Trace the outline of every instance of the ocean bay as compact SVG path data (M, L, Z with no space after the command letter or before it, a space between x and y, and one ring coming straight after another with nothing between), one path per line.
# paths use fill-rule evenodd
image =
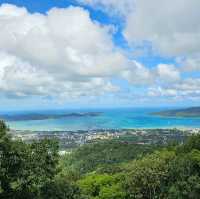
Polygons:
M39 119L41 118L35 119L17 120L6 121L10 128L16 130L53 131L72 131L83 130L106 129L119 129L142 128L200 128L200 118L192 118L170 117L165 117L152 115L153 112L161 111L169 108L114 108L112 109L82 109L66 110L32 111L25 111L5 112L0 115L9 115L15 118L18 116L27 115L25 116L36 114L43 115L47 118ZM59 116L65 114L62 118Z

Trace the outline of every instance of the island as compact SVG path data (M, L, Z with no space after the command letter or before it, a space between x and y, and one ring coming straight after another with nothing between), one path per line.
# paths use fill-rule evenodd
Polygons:
M198 118L199 117L200 119L200 107L191 107L187 108L179 109L169 110L157 112L151 113L154 115L166 117L194 117Z
M71 113L57 114L33 113L13 114L15 115L4 114L6 115L0 115L0 119L7 121L21 121L38 120L56 119L63 118L71 118L90 117L96 117L100 115L102 113L98 112L86 112L84 113Z

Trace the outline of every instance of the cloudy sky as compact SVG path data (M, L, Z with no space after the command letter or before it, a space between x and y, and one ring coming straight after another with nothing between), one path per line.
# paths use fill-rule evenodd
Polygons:
M33 109L71 107L110 107L133 106L199 106L200 94L200 1L196 0L150 0L66 0L12 0L6 1L0 0L0 109Z

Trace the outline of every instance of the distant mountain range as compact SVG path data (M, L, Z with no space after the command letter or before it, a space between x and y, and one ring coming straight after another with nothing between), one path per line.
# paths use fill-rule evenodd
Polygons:
M89 112L85 113L76 113L58 114L45 114L37 113L19 114L10 115L12 114L2 115L0 115L0 119L2 119L8 121L21 121L38 120L55 119L64 118L68 118L75 117L73 118L84 117L95 117L100 115L102 113L98 112Z
M189 107L191 108L177 109L173 110L169 110L158 112L153 113L151 114L161 116L168 117L200 117L200 107Z

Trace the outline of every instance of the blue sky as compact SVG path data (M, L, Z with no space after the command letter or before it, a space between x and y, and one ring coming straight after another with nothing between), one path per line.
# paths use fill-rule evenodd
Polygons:
M161 5L160 0L154 0L150 3L143 0L139 1L129 0L120 1L116 0L41 0L16 0L4 1L0 0L0 26L2 30L0 34L0 109L44 109L75 107L89 107L158 106L198 106L200 95L200 44L199 40L200 30L200 25L197 20L200 15L197 8L199 3L195 0L182 4L181 0L170 0ZM156 10L153 8L161 8Z

